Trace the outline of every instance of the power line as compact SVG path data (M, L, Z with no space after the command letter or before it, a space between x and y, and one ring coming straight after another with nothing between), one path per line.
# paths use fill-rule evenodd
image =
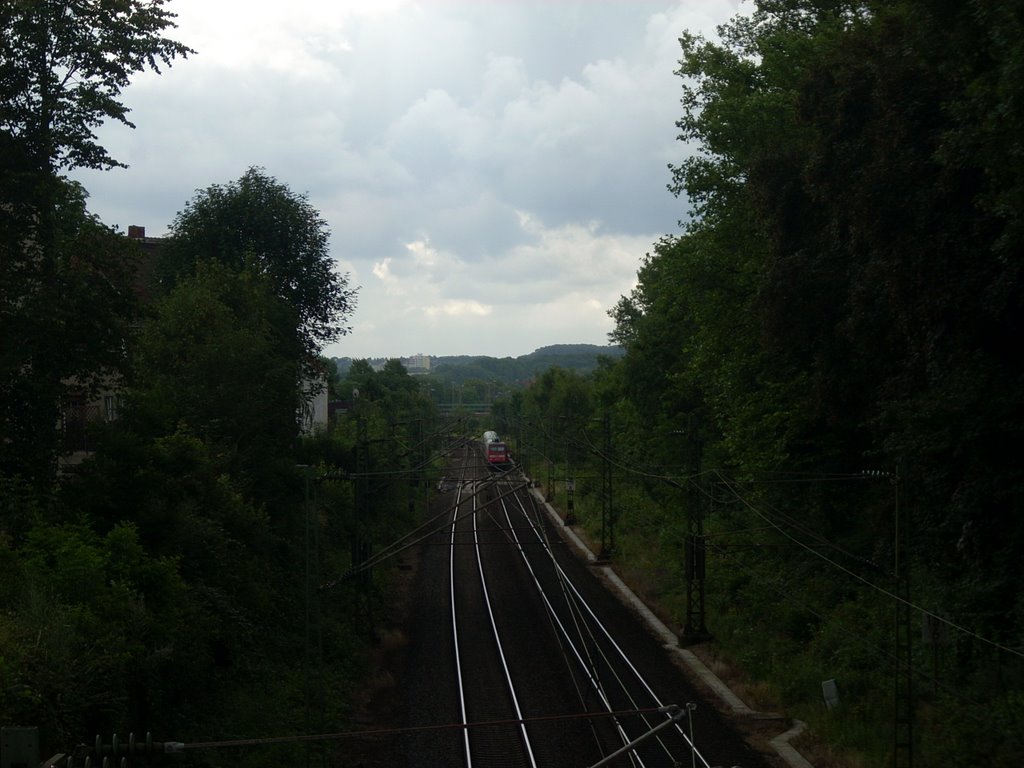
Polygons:
M285 744L318 741L332 741L371 736L394 736L436 731L457 730L512 725L519 725L543 722L553 722L610 717L642 716L649 713L662 712L662 707L652 707L606 712L597 711L574 714L548 715L524 718L473 722L469 723L450 723L422 726L414 726L399 728L375 729L318 734L311 734L231 740L182 743L175 743L177 751Z
M777 517L781 518L793 528L814 540L820 545L834 550L851 559L867 565L878 571L884 570L881 566L869 559L848 551L816 531L803 525L793 517L774 507L770 507ZM715 474L720 478L720 482L732 493L735 502L747 504L746 500L741 496L719 470L714 470ZM862 475L848 475L846 479L867 479ZM777 523L771 522L771 526L775 527ZM838 475L832 479L839 479Z
M838 570L894 601L905 605L961 633L990 646L1023 659L1024 653L1020 651L984 637L969 629L912 602L876 584L854 572L801 541L790 534L743 496L723 478L723 484L730 489L745 506L787 538L799 546Z
M736 499L786 538L838 570L881 594L961 633L999 650L1024 659L1024 652L989 639L953 621L908 600L856 573L793 536L768 515L740 493L736 486L741 483L748 484L827 482L867 482L877 480L878 475L864 473L773 471L774 479L751 479L740 481L727 479L719 470L704 470L695 474L678 477L655 473L626 464L610 456L601 446L596 445L584 428L581 433L587 442L574 441L575 446L582 447L602 460L630 475L660 480L681 488L683 482L693 483L699 492L712 500L720 501L695 480L709 475L717 476L721 485L729 490ZM848 551L816 532L806 527L779 510L775 510L776 516L783 518L789 525L819 543L852 559L880 569L878 564ZM541 432L547 436L550 432L542 427Z
M720 547L710 543L709 547L752 579L766 585L786 602L790 603L805 611L823 623L830 620L835 622L844 634L856 642L894 663L899 662L896 654L868 640L866 635L862 630L849 628L832 617L827 617L794 596L792 589L787 588L780 580L765 579L762 574L755 574L737 558L731 556ZM941 688L948 694L960 699L966 698L965 691L921 670L915 669L915 674ZM983 707L985 703L972 699L966 699L975 706Z
M682 488L684 483L695 485L698 492L716 502L721 502L697 480L707 475L717 475L721 484L731 492L735 500L748 507L771 527L800 547L883 595L955 630L999 650L1024 658L1023 652L987 638L932 611L911 602L863 577L792 536L777 523L740 493L736 487L739 481L745 484L775 484L819 482L873 482L886 473L844 472L772 471L765 473L771 477L741 481L729 480L718 470L704 470L698 473L677 477L656 473L627 464L607 454L602 448L596 444L584 428L581 433L586 442L574 441L576 445L630 475L663 481L675 487ZM848 551L779 510L775 510L775 515L784 519L789 525L820 544L877 570L883 570L877 563Z

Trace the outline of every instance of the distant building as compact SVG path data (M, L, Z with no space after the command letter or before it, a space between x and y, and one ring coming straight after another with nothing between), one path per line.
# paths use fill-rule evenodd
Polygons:
M431 360L430 356L420 354L402 359L402 364L410 375L421 375L429 373L431 369Z

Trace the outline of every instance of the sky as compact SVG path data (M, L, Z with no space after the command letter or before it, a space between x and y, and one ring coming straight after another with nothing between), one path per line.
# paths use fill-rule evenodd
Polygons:
M361 358L456 355L520 356L549 344L606 344L614 324L607 312L634 287L641 261L661 236L678 233L688 205L668 192L669 164L679 164L691 149L677 139L676 121L682 116L679 35L684 29L713 38L715 27L743 10L738 0L280 0L170 0L179 27L168 34L197 52L160 73L140 73L122 94L135 130L114 122L98 129L100 143L129 168L73 173L89 192L89 210L119 230L144 225L148 236L164 236L177 213L203 188L236 180L255 165L310 201L329 225L331 258L359 295L348 335L324 350L327 356Z

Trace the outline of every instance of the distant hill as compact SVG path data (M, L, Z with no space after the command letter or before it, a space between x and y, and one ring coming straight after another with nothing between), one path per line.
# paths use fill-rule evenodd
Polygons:
M621 346L600 346L588 344L560 344L542 347L529 354L516 359L523 359L539 357L573 357L584 356L596 360L599 356L620 357L625 353Z
M460 382L471 380L495 380L512 385L524 385L547 369L557 367L582 373L588 373L596 368L600 356L619 357L625 352L619 347L605 347L583 344L568 344L542 347L527 355L516 357L497 358L485 356L447 356L432 358L430 374Z
M547 369L557 367L582 373L588 373L596 368L600 357L619 358L625 353L619 346L602 346L587 344L559 344L542 347L529 354L516 357L497 358L488 356L430 356L430 370L426 375L462 382L471 380L496 381L512 385L523 385ZM351 358L334 358L340 374L344 375L351 363ZM368 360L377 369L385 363L385 358Z

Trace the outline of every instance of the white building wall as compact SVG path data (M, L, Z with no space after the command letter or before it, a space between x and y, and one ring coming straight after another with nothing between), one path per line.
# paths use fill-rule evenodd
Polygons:
M311 435L328 427L328 393L327 380L324 378L317 382L303 381L303 403L300 421L300 430L303 435ZM315 395L311 393L316 389Z

